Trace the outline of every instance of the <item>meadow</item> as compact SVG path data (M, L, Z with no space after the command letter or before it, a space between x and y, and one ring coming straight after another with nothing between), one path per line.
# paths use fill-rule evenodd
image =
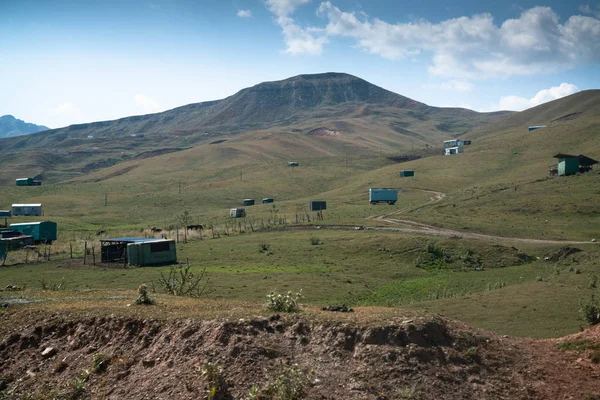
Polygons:
M529 134L523 125L533 119L514 121L489 134L474 132L474 143L461 155L449 157L430 154L420 159L401 163L392 161L393 154L377 155L336 153L314 156L314 141L289 135L259 141L253 136L211 145L205 144L156 157L129 160L67 180L38 187L2 186L0 210L14 203L44 203L44 218L59 223L59 240L53 245L50 261L38 260L34 252L12 251L0 271L0 287L14 284L28 289L6 295L51 299L55 292L41 289L64 281L63 290L77 296L91 290L113 297L115 291L129 297L142 282L162 292L156 282L170 267L129 267L82 265L84 241L98 252L100 237L147 236L178 238L178 262L191 265L196 274L206 268L213 290L210 299L262 302L270 291L302 291L305 303L316 305L338 304L425 309L505 334L533 337L555 337L578 331L585 323L577 310L598 290L594 281L600 273L600 249L591 239L600 239L600 171L568 177L548 177L548 168L556 151L583 153L598 158L600 140L594 131L599 119L593 114L588 118L569 120ZM400 200L393 206L368 204L369 187L398 187ZM420 234L355 228L399 226L376 216L427 224ZM494 235L500 238L482 240L435 236L432 232L436 227ZM242 206L243 198L260 199L274 197L275 203L246 207L248 217L234 221L228 216L229 208ZM180 218L186 211L193 222L205 225L202 235L191 233L184 244ZM327 200L328 207L321 221L307 210L309 200ZM582 250L563 257L550 256L569 246ZM526 243L512 238L558 240L562 243ZM415 169L415 177L400 178L400 169ZM14 217L10 222L34 221L39 217ZM287 161L299 161L299 168L287 167ZM161 234L149 231L152 226L163 228ZM97 237L96 231L108 231Z

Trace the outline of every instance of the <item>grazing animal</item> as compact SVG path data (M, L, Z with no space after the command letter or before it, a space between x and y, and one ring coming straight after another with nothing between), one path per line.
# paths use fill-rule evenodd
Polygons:
M162 229L160 228L158 228L154 226L149 229L153 232L162 232Z
M195 224L197 225L189 225L187 226L187 230L203 230L203 225L199 224Z
M106 234L106 231L105 230L101 230L96 232L96 236L99 236L103 234Z

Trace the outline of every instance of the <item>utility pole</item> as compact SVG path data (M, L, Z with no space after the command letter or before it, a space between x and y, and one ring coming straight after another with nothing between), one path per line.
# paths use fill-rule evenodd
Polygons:
M181 194L181 180L179 183L179 194Z
M244 170L240 171L240 181L243 181L243 171Z

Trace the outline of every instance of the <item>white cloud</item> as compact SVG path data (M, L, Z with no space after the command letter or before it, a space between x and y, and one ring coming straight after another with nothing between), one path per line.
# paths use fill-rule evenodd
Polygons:
M252 18L253 16L251 10L238 10L237 15L238 17L243 18Z
M287 16L294 12L298 6L306 4L312 0L265 0L268 9L274 14L279 17Z
M586 5L580 5L579 8L580 11L585 14L590 14L596 17L596 18L600 18L600 6L596 6L596 9L592 9L589 4L584 4Z
M135 104L145 113L152 113L157 112L161 110L159 103L155 100L143 94L136 94L134 98L135 100Z
M590 17L578 15L572 16L562 25L553 9L546 7L536 7L523 11L519 18L506 20L500 25L495 24L491 13L450 19L436 23L420 20L413 22L392 24L376 18L371 19L363 13L345 12L334 6L329 0L320 4L318 14L328 19L325 33L329 36L341 36L353 38L361 50L390 59L408 58L424 52L433 56L429 72L434 75L463 79L482 79L515 75L527 75L567 68L579 63L600 62L600 20Z
M320 29L312 27L304 28L298 25L290 15L300 6L308 3L312 0L265 0L268 9L274 14L276 23L281 27L286 47L284 53L295 55L301 54L318 55L322 54L324 45L328 42L324 29Z
M553 100L555 100L570 95L579 91L578 87L572 84L566 83L561 83L560 85L539 91L535 96L530 99L514 95L501 97L498 106L493 109L521 111Z
M69 102L65 102L57 106L54 110L56 114L70 114L74 112L75 110L73 104Z
M467 92L472 90L473 88L473 84L469 82L462 81L456 80L449 80L451 81L441 83L440 86L441 89L454 91L461 92Z

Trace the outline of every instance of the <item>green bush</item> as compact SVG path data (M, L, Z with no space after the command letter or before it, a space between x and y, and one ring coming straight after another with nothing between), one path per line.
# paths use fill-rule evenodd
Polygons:
M216 364L207 361L203 366L202 371L202 376L206 378L208 385L206 391L208 400L225 400L232 399L229 389L230 385L225 378L222 368Z
M313 381L313 372L308 372L304 371L296 364L287 365L282 362L276 366L272 377L266 386L259 390L257 386L253 386L249 394L249 399L253 400L258 399L297 400L304 399Z
M590 299L585 303L580 302L580 311L585 319L589 325L597 325L600 321L600 303L593 294Z
M285 295L280 294L273 290L271 293L267 295L267 302L265 306L267 310L277 312L286 312L291 313L300 311L300 305L299 300L302 296L301 291L295 294L291 291L288 291Z
M311 245L319 245L323 244L323 243L320 238L315 236L312 236L309 238Z
M144 284L143 284L139 286L138 291L139 297L135 300L134 304L139 305L153 305L155 304L155 300L149 297L148 293L148 289L146 285Z

